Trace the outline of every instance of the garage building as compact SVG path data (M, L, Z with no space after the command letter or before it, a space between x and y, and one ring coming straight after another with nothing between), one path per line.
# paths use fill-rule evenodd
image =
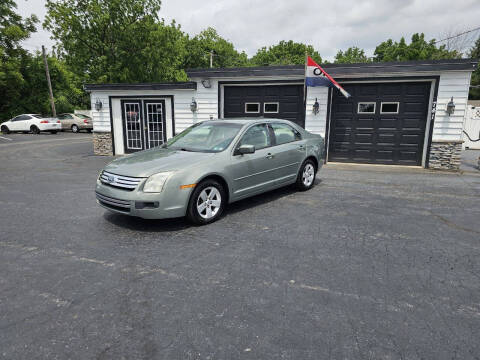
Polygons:
M471 74L478 61L467 59L448 60L355 64L326 64L323 68L340 83L352 96L346 100L335 88L309 87L304 91L304 65L188 70L189 82L137 84L89 84L84 87L91 93L92 113L94 121L94 149L96 154L121 155L157 146L196 122L218 118L223 119L235 117L273 117L291 120L310 131L324 136L326 140L327 162L361 163L418 166L440 169L458 169L462 144L462 130L465 119Z

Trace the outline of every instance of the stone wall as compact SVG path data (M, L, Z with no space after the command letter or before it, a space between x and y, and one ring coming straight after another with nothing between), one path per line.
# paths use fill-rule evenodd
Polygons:
M451 170L458 171L460 167L462 146L462 141L445 141L441 142L432 142L430 151L429 164L429 168L433 169L446 170Z
M110 132L94 132L93 134L93 138L94 154L97 155L113 156L112 145L112 137Z

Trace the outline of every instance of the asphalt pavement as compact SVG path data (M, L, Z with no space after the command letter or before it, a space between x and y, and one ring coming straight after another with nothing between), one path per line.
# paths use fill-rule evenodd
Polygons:
M98 173L111 158L94 156L90 134L63 133L54 135L4 135L12 140L0 140L0 359L402 359L479 359L480 351L480 176L472 171L461 175L417 169L367 166L327 165L318 175L315 188L302 194L289 187L232 204L220 221L204 227L193 227L183 220L143 220L107 212L95 203L94 186Z

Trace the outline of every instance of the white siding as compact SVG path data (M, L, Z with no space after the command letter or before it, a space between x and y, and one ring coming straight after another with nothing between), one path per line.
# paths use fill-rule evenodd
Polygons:
M328 98L328 88L324 87L308 87L307 90L306 108L305 129L313 133L318 134L325 137L326 125L327 118ZM317 98L319 105L319 113L315 115L313 112L313 106Z
M468 94L470 83L471 72L455 72L441 72L437 99L437 103L432 141L462 140L462 130L465 119ZM446 113L446 107L452 96L455 104L455 112L450 117Z
M165 98L166 112L167 138L171 138L174 134L174 130L177 133L189 126L195 121L195 115L192 115L190 108L192 97L196 97L196 92L193 90L158 90L141 91L143 90L115 91L95 91L91 93L92 111L92 115L95 132L108 132L112 131L110 124L109 96L119 97L124 96L128 97L137 96L139 99L145 96L157 96L161 98L168 95L174 97L175 123L175 129L172 128L172 120L171 101L169 97ZM115 154L124 154L123 135L123 129L121 107L121 98L114 98L112 101L112 116L114 128L115 150ZM98 99L102 100L103 105L100 111L95 111L95 103Z

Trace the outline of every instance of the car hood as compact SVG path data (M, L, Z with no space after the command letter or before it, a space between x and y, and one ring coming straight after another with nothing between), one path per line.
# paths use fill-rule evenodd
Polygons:
M211 157L215 156L215 153L191 152L169 149L157 148L139 152L114 160L105 167L105 170L114 174L135 177L147 177L159 172L185 169L187 167L195 165L202 161Z

